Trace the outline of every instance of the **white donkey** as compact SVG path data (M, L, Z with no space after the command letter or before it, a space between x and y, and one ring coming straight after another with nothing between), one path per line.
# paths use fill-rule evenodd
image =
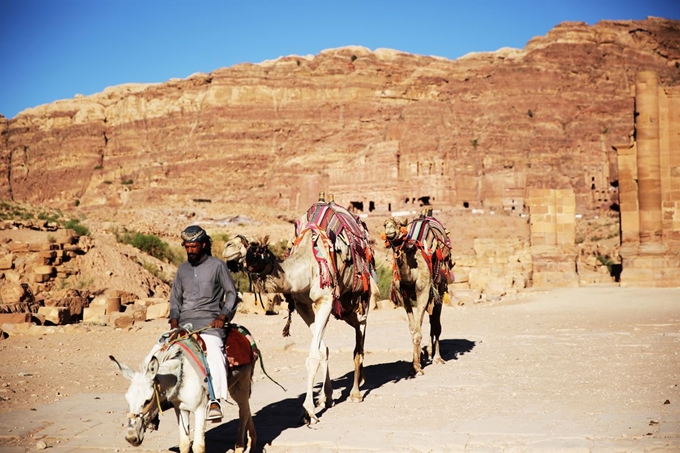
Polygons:
M125 397L129 407L126 440L135 447L142 444L147 427L154 430L153 421L166 401L174 406L179 426L179 445L180 453L189 453L190 449L195 453L205 453L206 406L208 401L208 392L203 382L204 378L196 371L177 344L172 344L156 353L143 366L141 371L137 372L126 365L118 362L112 355L108 357L117 364L124 377L132 381ZM256 434L249 403L255 358L250 363L228 368L228 384L229 394L239 407L239 423L235 449L237 453L245 451L246 443L246 429L250 438L250 449L256 445ZM190 413L194 414L194 428L193 449L190 437Z

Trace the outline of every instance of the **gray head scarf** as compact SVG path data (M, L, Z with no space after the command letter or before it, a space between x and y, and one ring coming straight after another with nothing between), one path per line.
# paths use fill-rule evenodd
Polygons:
M181 237L184 243L199 242L203 242L209 237L204 229L197 225L193 225L188 227L181 233Z

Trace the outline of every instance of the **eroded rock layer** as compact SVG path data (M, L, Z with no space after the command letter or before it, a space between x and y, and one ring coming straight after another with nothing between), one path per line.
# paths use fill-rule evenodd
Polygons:
M208 199L216 203L247 203L298 212L313 202L320 188L334 193L342 203L355 202L364 209L399 210L422 198L442 206L467 206L524 210L528 188L572 188L579 212L608 205L617 176L611 145L629 140L634 132L634 84L637 71L656 70L662 85L680 84L680 21L650 18L643 21L604 21L592 26L582 23L564 23L527 43L524 49L502 49L492 53L470 54L456 60L355 47L326 50L315 56L289 56L256 64L242 64L159 84L115 86L91 96L82 96L29 109L12 119L0 118L0 199L68 206L142 207Z

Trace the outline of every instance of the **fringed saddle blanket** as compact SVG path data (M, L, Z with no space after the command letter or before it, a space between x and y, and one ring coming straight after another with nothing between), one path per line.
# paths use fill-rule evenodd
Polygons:
M229 367L244 365L256 360L259 356L259 351L252 336L245 327L230 323L227 327L227 336L225 342L225 352L227 359L227 363ZM205 377L207 374L207 365L205 353L205 345L199 333L192 334L180 328L177 334L169 338L168 345L174 344L178 346L191 365L199 375Z
M445 228L436 218L428 216L414 219L410 226L407 239L414 242L421 249L433 275L433 280L436 285L444 278L450 282L454 279L450 267L450 257L451 243Z
M227 337L225 343L225 351L229 368L230 367L244 365L258 359L260 353L253 337L245 327L235 324L229 324L227 330Z
M302 232L307 229L317 229L332 243L333 252L339 251L346 256L346 264L353 265L354 276L351 291L369 293L373 252L369 241L368 232L363 223L359 220L345 208L333 202L327 203L314 203L304 215L300 217L296 223L295 233L297 238L300 238ZM314 254L322 269L321 286L325 286L330 283L325 275L324 268L328 269L327 263L322 263L317 249ZM337 317L343 317L347 309L342 307L338 300L340 294L336 294L333 313ZM339 269L335 268L330 271L334 274L331 281L335 282Z

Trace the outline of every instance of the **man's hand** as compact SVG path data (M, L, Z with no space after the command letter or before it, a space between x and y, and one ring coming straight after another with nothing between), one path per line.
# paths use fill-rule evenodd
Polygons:
M173 329L177 329L179 328L179 324L178 319L172 318L174 319L170 319L170 328Z
M219 315L218 317L214 319L210 325L211 327L216 328L223 328L225 324L226 320L226 315Z

